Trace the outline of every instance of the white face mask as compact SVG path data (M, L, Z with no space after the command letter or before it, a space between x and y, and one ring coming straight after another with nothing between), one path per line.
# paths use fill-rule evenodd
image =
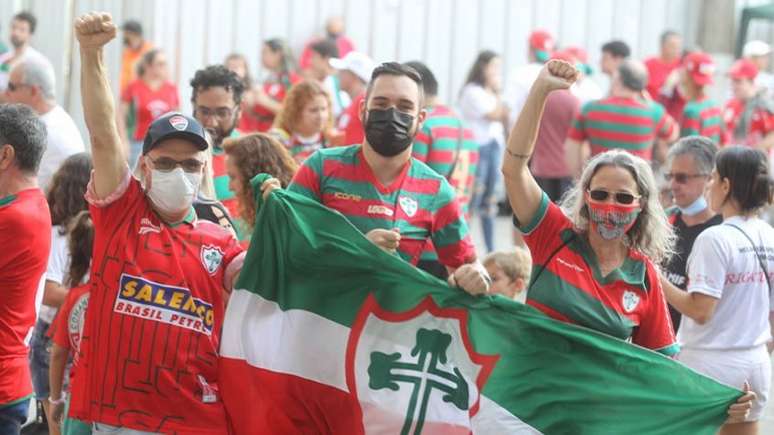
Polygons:
M174 214L181 213L189 209L198 193L202 177L201 173L186 173L181 167L177 167L169 172L164 172L153 169L151 175L150 189L147 193L152 202L162 213L169 214Z

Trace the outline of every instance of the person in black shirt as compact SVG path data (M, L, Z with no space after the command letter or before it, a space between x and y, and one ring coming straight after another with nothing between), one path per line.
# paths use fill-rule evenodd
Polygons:
M675 286L684 290L687 286L687 261L695 241L699 234L707 228L722 223L722 217L709 208L704 195L714 164L717 147L713 141L708 138L699 136L690 136L681 139L670 148L667 158L668 172L664 175L669 184L675 206L668 210L669 219L673 226L677 237L674 254L664 269L666 278ZM670 305L670 310L673 326L676 332L680 323L681 314Z

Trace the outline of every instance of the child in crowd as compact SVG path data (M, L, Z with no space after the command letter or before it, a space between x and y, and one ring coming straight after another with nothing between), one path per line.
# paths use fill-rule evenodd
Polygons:
M68 242L71 260L65 284L71 288L53 323L49 333L53 342L49 369L51 416L52 421L61 425L61 434L66 435L82 435L92 433L89 425L81 421L67 417L70 398L64 394L65 374L69 357L73 357L69 379L72 381L78 362L80 339L88 303L90 286L87 282L90 268L93 247L94 227L88 211L82 211L73 220L68 233Z
M484 259L483 264L492 280L490 291L491 293L500 294L523 303L526 297L526 289L529 282L532 264L531 257L528 251L524 248L516 247L514 251L506 252L500 251L491 253Z

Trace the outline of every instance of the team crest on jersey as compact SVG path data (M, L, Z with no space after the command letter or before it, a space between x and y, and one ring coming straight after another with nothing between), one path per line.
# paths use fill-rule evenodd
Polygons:
M222 262L224 254L220 248L214 246L206 245L201 247L201 259L202 263L209 274L212 275L216 273Z
M640 297L635 293L627 290L623 293L622 300L622 304L625 311L629 313L633 311L638 305L640 301Z
M188 121L185 117L178 115L174 115L176 116L172 116L169 120L170 125L177 130L182 131L186 129L188 125Z
M481 392L498 359L498 355L486 355L475 352L467 332L467 314L464 310L439 308L429 296L413 308L404 312L391 312L381 307L371 294L363 305L354 323L349 337L346 373L349 390L356 393L365 427L377 423L384 433L470 433L472 418L479 412Z
M413 217L416 215L418 208L418 203L415 199L405 196L401 196L399 199L399 203L402 209L408 217Z

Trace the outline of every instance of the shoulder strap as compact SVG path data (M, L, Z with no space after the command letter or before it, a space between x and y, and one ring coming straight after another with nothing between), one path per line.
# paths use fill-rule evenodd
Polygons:
M456 169L457 164L459 159L459 155L463 144L464 134L464 125L460 119L460 124L458 130L458 135L457 146L454 161L450 169L446 175L448 181Z
M739 227L733 224L727 223L724 224L730 226L736 229L744 235L753 247L753 251L757 258L758 258L759 264L765 275L766 282L769 289L770 296L772 292L772 288L766 264L763 257L759 253L753 240L748 236L746 232Z
M549 263L560 250L575 239L576 235L573 231L571 236L558 247L553 251L537 272L533 279L531 279L531 282L527 290L527 293L534 285L538 279L546 268Z

